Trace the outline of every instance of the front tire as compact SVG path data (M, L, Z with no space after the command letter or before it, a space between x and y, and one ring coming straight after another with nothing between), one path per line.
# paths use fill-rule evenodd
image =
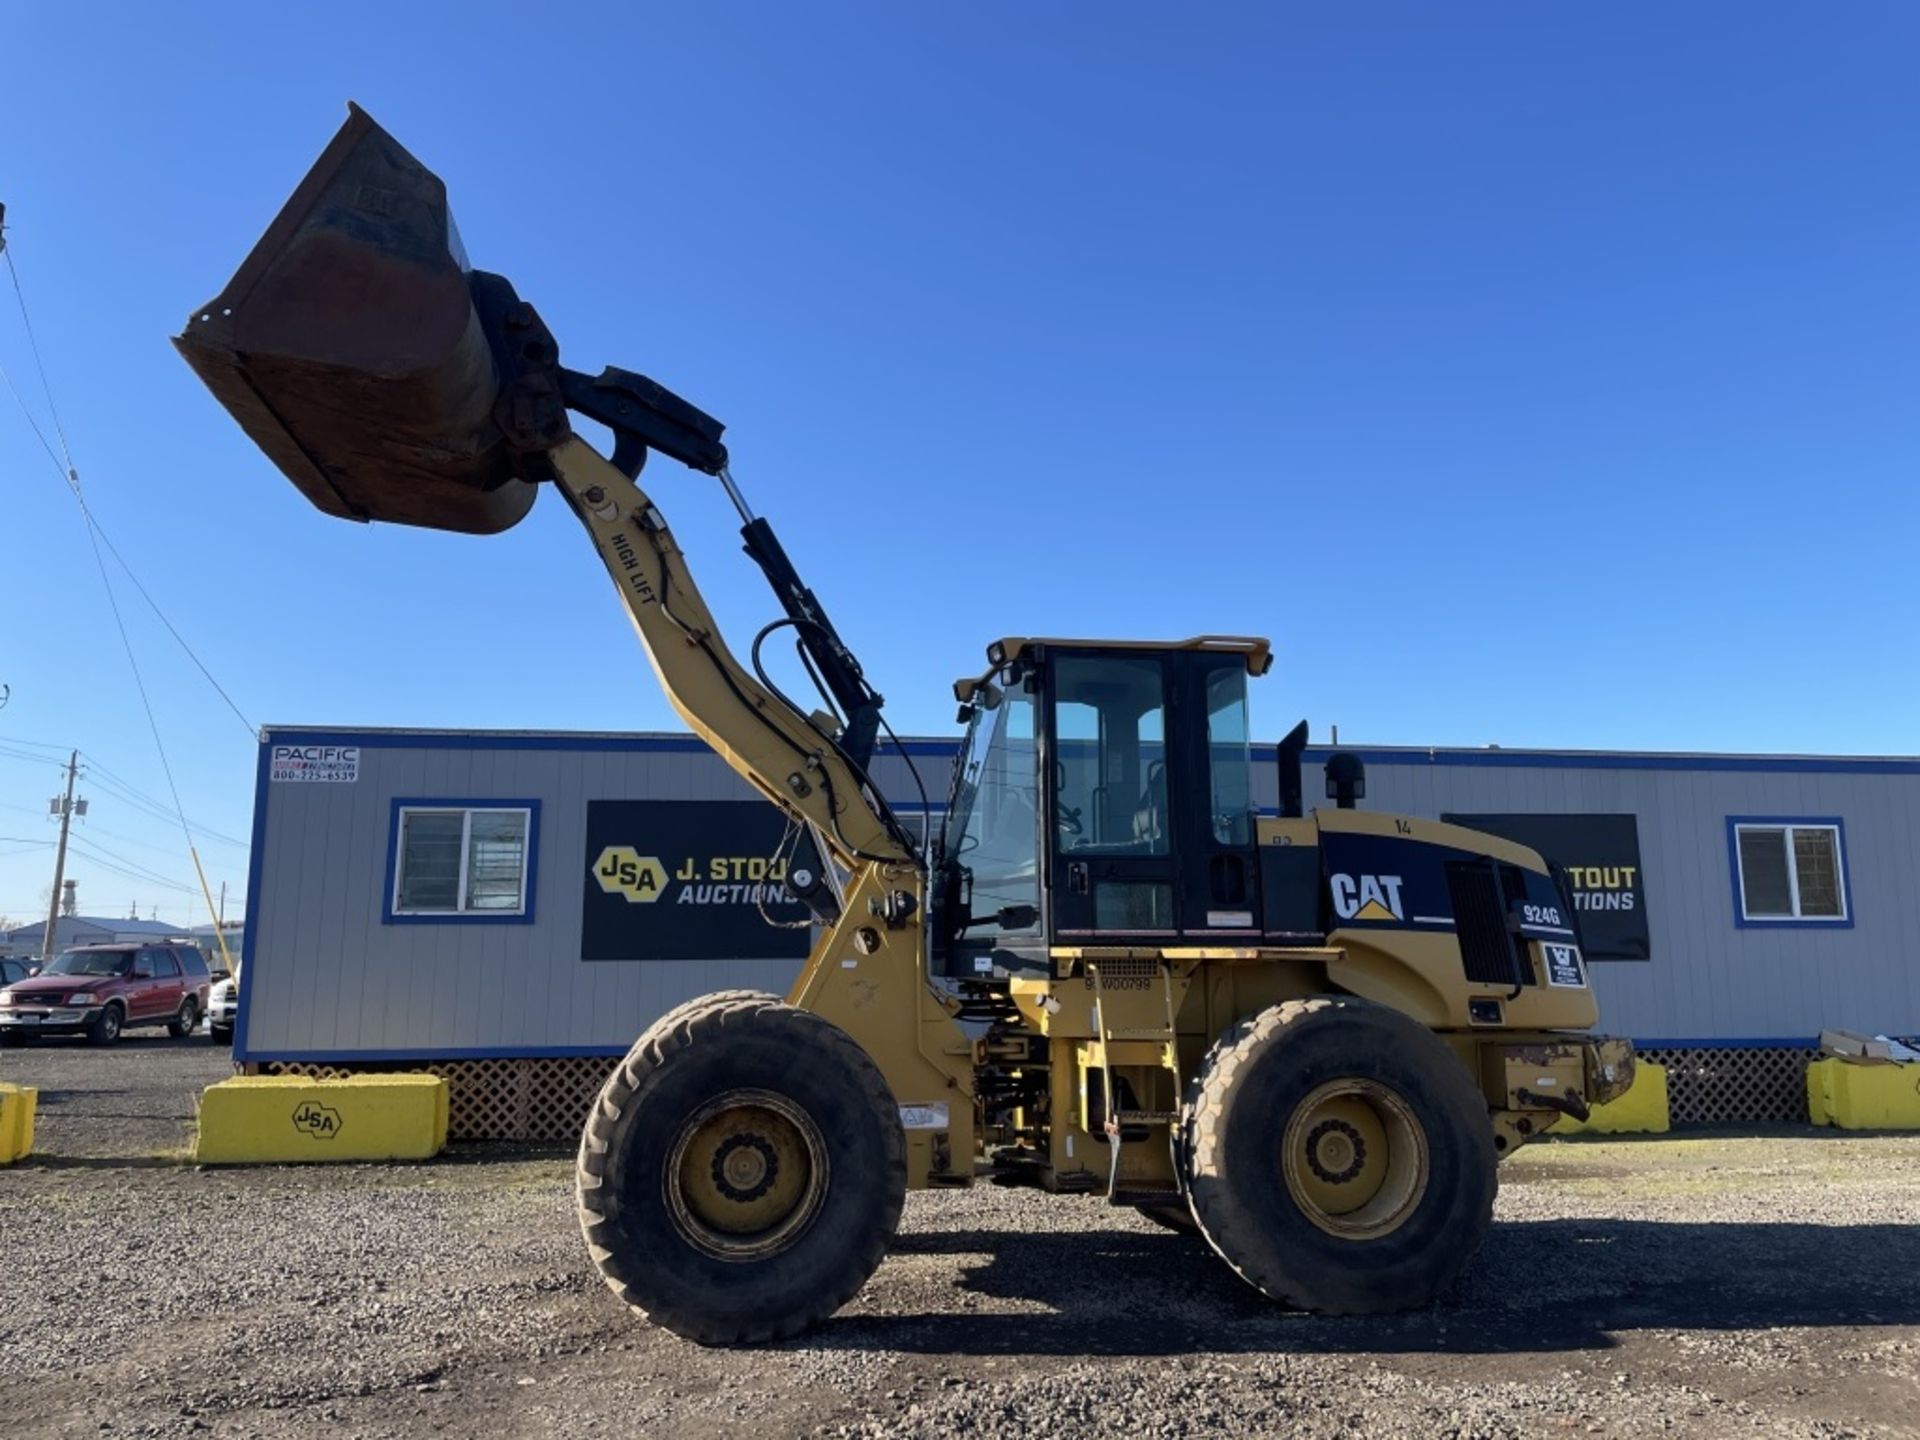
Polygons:
M109 1004L103 1008L99 1016L86 1028L86 1038L90 1045L103 1047L113 1045L120 1037L124 1023L124 1018L118 1004Z
M896 1102L876 1065L853 1040L829 1022L766 996L734 993L690 1001L654 1024L610 1076L589 1117L578 1156L577 1195L582 1228L595 1264L616 1295L657 1324L702 1344L758 1344L796 1335L832 1314L862 1287L888 1248L904 1202L907 1153Z
M1497 1186L1496 1158L1486 1104L1465 1067L1433 1033L1396 1011L1355 999L1330 997L1284 1003L1242 1020L1224 1034L1208 1058L1183 1121L1191 1201L1201 1232L1236 1272L1273 1299L1327 1314L1377 1313L1425 1306L1452 1284L1485 1235Z

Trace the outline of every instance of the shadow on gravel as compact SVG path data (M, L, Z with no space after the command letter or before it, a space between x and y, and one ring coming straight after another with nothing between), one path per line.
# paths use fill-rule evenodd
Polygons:
M96 1170L109 1171L135 1169L175 1169L190 1168L192 1163L183 1147L180 1153L163 1155L137 1155L94 1157L47 1154L37 1150L18 1164L21 1170Z
M1497 1223L1452 1300L1428 1311L1396 1316L1337 1319L1290 1312L1260 1299L1196 1238L1122 1233L918 1232L897 1237L896 1254L986 1254L987 1262L962 1272L962 1291L1031 1307L1024 1313L962 1313L842 1317L807 1344L929 1353L1092 1355L1169 1355L1193 1352L1398 1353L1549 1352L1608 1348L1614 1332L1650 1329L1726 1330L1920 1323L1920 1226L1829 1226L1789 1223L1669 1223L1633 1220L1582 1219Z

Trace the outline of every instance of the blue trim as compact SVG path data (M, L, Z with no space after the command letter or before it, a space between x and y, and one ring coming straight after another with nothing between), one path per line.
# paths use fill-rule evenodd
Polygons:
M431 1049L367 1050L298 1050L251 1057L258 1061L281 1063L396 1062L477 1059L594 1057L618 1058L630 1052L628 1046L576 1045L571 1046L523 1047L502 1046Z
M1637 1050L1660 1049L1737 1049L1780 1048L1817 1050L1820 1044L1817 1036L1792 1036L1788 1037L1761 1037L1715 1038L1692 1037L1632 1039L1631 1043Z
M1704 772L1920 775L1920 759L1906 758L1646 754L1510 750L1434 750L1383 748L1350 750L1369 765L1459 767L1621 770ZM1322 763L1333 753L1332 747L1311 747L1302 757Z
M1705 755L1485 749L1469 750L1410 747L1374 747L1351 749L1368 765L1507 768L1534 768L1759 773L1920 775L1920 758ZM572 735L561 733L443 733L328 730L282 727L264 732L313 744L358 745L364 748L710 754L710 748L697 737L665 735ZM924 739L903 742L909 756L950 758L960 746L957 738L951 741ZM1334 748L1320 744L1304 751L1304 758L1323 764ZM1256 746L1256 752L1271 751L1271 746ZM896 753L886 745L878 755Z
M390 801L389 833L381 919L383 924L407 925L534 924L535 912L541 800L498 797L462 798L421 797L392 797ZM514 914L476 913L395 913L394 906L400 822L402 808L479 810L492 809L525 809L530 812L526 872L523 885L524 909Z
M252 977L259 925L270 780L271 742L263 731L257 760L255 803L249 860L248 885L242 946L241 971L232 1055L237 1064L250 1059L247 1049L253 982Z
M503 734L470 733L360 732L349 730L309 730L287 727L266 733L315 745L354 745L362 748L468 750L713 754L711 746L694 736L633 735L629 736L509 733ZM903 745L910 756L952 757L960 743L956 741L909 740ZM897 753L889 743L876 749L876 759Z
M1854 928L1855 917L1843 819L1837 816L1728 816L1725 821L1728 847L1735 928L1759 930L1848 930ZM1827 919L1748 917L1745 911L1737 836L1740 825L1755 826L1784 826L1831 827L1836 831L1844 917ZM1790 852L1787 863L1795 863Z

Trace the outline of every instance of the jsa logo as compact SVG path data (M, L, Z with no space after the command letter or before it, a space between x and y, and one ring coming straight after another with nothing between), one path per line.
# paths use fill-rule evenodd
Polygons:
M1334 909L1341 919L1368 921L1398 921L1404 918L1400 896L1402 877L1395 875L1361 875L1333 874L1329 882Z
M639 855L632 846L609 846L604 849L594 863L593 876L607 894L620 894L630 903L651 903L659 899L667 883L666 869L656 857Z

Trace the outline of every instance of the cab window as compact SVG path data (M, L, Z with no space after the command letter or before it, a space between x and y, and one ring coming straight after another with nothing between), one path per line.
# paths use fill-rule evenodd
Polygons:
M1166 768L1163 678L1158 659L1062 657L1055 666L1055 754L1053 782L1058 849L1063 853L1100 853L1118 855L1165 855L1170 853L1171 829Z
M1245 666L1236 661L1230 666L1220 666L1207 675L1206 687L1207 733L1211 795L1211 824L1214 841L1227 846L1250 846L1255 812L1253 793L1253 767Z

